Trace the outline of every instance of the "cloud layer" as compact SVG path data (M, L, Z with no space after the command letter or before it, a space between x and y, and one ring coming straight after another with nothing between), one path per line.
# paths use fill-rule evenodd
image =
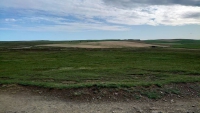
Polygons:
M193 24L200 25L200 0L94 0L69 0L67 1L59 0L11 0L0 0L0 22L1 26L0 29L13 29L42 30L58 30L62 31L91 30L110 30L114 31L119 30L126 30L131 29L131 26L136 25L151 25L156 26L163 25L172 26Z
M139 5L178 5L193 6L200 6L200 0L102 0L107 4L109 4L115 6L127 7L131 7Z

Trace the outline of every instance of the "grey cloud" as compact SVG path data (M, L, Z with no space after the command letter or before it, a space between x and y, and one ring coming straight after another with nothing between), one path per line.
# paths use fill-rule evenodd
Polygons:
M191 13L187 13L182 16L184 18L200 18L200 12L189 12Z
M105 4L116 6L126 8L128 8L140 5L174 5L176 4L188 6L200 6L200 0L103 0Z

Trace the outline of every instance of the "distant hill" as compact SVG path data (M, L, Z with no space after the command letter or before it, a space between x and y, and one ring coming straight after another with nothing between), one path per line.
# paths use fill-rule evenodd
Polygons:
M200 40L185 39L162 39L158 40L147 40L143 41L146 43L153 44L165 45L175 48L180 48L195 49L200 49Z

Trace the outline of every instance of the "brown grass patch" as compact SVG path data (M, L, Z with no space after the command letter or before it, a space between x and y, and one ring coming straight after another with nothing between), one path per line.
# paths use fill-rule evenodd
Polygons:
M101 41L99 42L84 42L76 44L54 44L38 45L41 46L58 47L76 48L119 48L130 47L141 48L148 47L146 48L151 47L167 47L165 46L155 45L143 43L144 42L138 42L122 41Z

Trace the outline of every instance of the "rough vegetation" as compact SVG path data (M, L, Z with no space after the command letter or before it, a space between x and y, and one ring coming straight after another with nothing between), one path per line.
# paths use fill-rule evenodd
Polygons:
M112 47L120 44L120 41L113 41L113 39L110 47L96 48L77 48L77 45L82 44L95 44L100 43L101 47L102 42L98 41L83 41L61 42L44 41L22 42L0 42L0 102L4 104L0 104L0 112L6 113L47 112L52 113L69 112L80 113L78 112L92 113L96 112L129 113L135 112L140 113L163 113L167 112L182 113L199 113L200 109L199 103L200 93L200 52L199 41L189 40L163 40L139 41L140 45L145 42L149 45L142 48L135 48L122 46L113 48ZM76 47L71 46L70 48L60 47L39 46L37 45L52 44L59 44L64 45L76 45ZM104 40L103 44L109 44L111 41L105 42ZM138 41L133 43L131 39L131 44L138 44ZM112 44L115 42L118 44Z

